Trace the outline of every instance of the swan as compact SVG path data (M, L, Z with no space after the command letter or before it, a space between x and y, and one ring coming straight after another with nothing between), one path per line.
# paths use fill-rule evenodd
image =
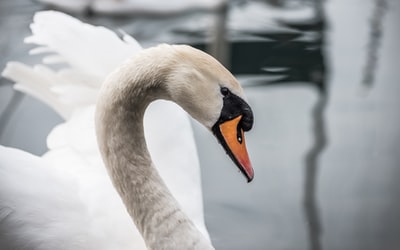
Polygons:
M197 207L202 218L201 202L196 201L200 194L196 174L196 160L184 167L179 153L170 155L180 159L175 164L181 169L177 172L174 167L154 169L153 165L161 165L166 158L157 162L152 153L155 164L150 160L151 143L146 146L143 133L143 114L149 103L158 97L175 101L216 135L230 156L250 182L253 177L253 171L244 146L243 131L250 130L253 118L250 107L246 104L243 91L231 74L213 59L202 52L186 46L163 45L155 48L133 52L133 48L139 48L131 38L124 37L126 44L116 46L131 46L130 56L134 57L122 65L108 77L99 96L96 114L97 137L106 167L114 185L127 209L123 211L121 202L111 185L107 175L101 167L103 163L97 150L83 142L96 140L93 127L95 108L80 98L67 102L71 89L69 85L59 86L53 92L50 83L41 87L24 85L29 75L45 80L56 73L43 66L32 69L20 64L11 64L4 74L20 80L18 88L34 95L53 106L67 121L53 130L48 139L50 150L41 158L16 149L0 147L0 245L5 249L146 249L192 249L194 243L200 249L213 249L202 219L195 216L190 210ZM73 30L75 25L91 30L92 26L84 25L63 14L54 12L42 12L35 16L37 23L42 18L46 24L56 26L61 22L67 22ZM125 96L127 103L138 105L135 113L114 112L121 94L135 94L139 96ZM182 142L182 136L192 135L176 127L170 131L163 145L174 148L174 142ZM182 119L173 108L157 122L166 128ZM43 45L43 39L50 39L39 31L48 30L43 23L32 29L38 33L29 40ZM184 189L174 186L174 180L185 179L195 183L195 188L188 185ZM71 53L49 46L60 54L70 63L77 59ZM120 139L132 138L124 148L116 149L123 145L116 137L120 130L129 129L128 134L119 134ZM75 68L61 72L61 76L72 76ZM124 128L125 118L139 118ZM98 86L89 85L84 89L93 94ZM84 78L97 79L102 77L94 74L86 74ZM81 63L78 68L90 71L89 64ZM189 203L183 203L182 195L189 197ZM130 164L123 167L124 163L139 165L134 170ZM178 150L192 147L190 142ZM107 130L110 124L116 124L113 130ZM136 224L128 222L128 213ZM58 22L48 22L50 18L57 18ZM130 148L131 158L125 158ZM138 228L145 242L137 234ZM59 93L68 93L58 99ZM121 158L114 153L122 153ZM166 151L159 147L158 152ZM102 28L97 32L106 32ZM187 151L181 151L185 157ZM77 140L81 136L85 140ZM165 223L158 223L165 219Z
M129 216L108 177L98 149L94 128L94 107L99 89L106 76L122 62L135 55L142 49L135 39L123 33L121 38L116 34L103 27L89 25L63 13L51 11L45 11L34 14L34 21L31 25L32 35L24 40L35 45L30 54L44 55L42 64L31 66L18 62L9 62L1 75L15 82L14 88L39 99L57 112L65 121L54 128L47 137L48 150L42 157L43 165L48 167L38 167L32 163L29 169L20 164L3 171L5 175L0 175L0 207L4 211L0 229L15 228L4 233L0 233L0 247L11 243L10 249L23 249L23 245L29 245L31 250L40 245L40 249L55 249L51 242L65 242L56 249L85 248L64 235L68 228L77 235L86 235L84 246L88 249L144 249L144 241L130 221ZM184 210L204 235L209 238L204 222L199 162L190 121L183 110L169 102L155 102L150 105L145 114L145 133L150 152L162 177ZM78 196L76 205L83 201L85 210L79 209L58 210L57 214L51 213L53 208L64 203L50 203L61 194L69 197L60 200L68 201L65 207L70 207L75 201L67 195L75 189ZM56 185L60 188L56 193L46 194L51 191L40 176L50 176L53 171L64 172L62 176L58 175L51 177L54 181L52 187ZM79 224L59 227L57 223L64 221L74 210L77 215L71 217ZM4 150L3 155L12 161L23 157ZM30 214L30 219L20 223L25 214ZM164 124L167 115L174 123ZM38 197L45 203L37 204ZM52 64L56 64L58 71L52 68ZM101 240L107 234L107 241ZM53 235L50 239L42 236ZM171 139L177 143L170 145ZM14 197L25 197L18 200ZM28 183L28 189L23 183ZM33 203L40 207L32 206Z

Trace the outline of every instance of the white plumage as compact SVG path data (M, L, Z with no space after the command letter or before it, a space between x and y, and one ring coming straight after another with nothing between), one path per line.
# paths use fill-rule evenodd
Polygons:
M111 183L102 162L97 146L93 125L94 105L100 86L106 75L128 58L133 56L142 49L133 38L125 34L121 39L114 33L103 27L95 27L58 12L47 11L36 13L32 27L32 36L25 41L38 45L31 53L44 53L43 64L32 67L19 63L9 63L2 75L16 82L15 88L33 96L46 103L65 118L65 122L54 128L47 138L49 150L43 157L37 157L16 149L0 147L0 246L5 249L146 249L143 241ZM204 222L199 164L190 123L186 114L176 105L166 101L153 103L145 113L145 135L153 160L165 182L184 210L204 235L209 238ZM55 70L45 64L61 63L61 69ZM164 123L166 116L175 123Z

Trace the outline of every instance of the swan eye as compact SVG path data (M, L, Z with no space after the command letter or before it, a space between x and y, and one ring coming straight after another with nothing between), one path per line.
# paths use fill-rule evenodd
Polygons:
M230 92L228 88L224 87L221 87L220 92L221 90L221 94L224 96L227 96Z

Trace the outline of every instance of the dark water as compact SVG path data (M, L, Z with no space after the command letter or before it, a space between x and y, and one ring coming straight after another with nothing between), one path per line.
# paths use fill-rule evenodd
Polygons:
M255 127L246 137L256 174L254 181L250 184L238 173L210 134L194 122L195 131L202 167L206 220L213 242L217 249L260 249L315 250L330 249L339 250L400 249L400 185L398 179L400 175L400 102L399 67L397 62L400 55L398 47L400 35L400 2L393 0L270 1L269 6L262 2L234 1L218 13L199 11L163 16L106 17L95 15L78 15L81 19L115 29L121 28L135 37L146 47L162 42L187 43L210 52L227 65L243 84L255 114ZM43 105L28 97L13 93L9 83L1 78L0 96L0 143L17 147L38 154L45 152L45 137L50 129L60 121L59 117ZM9 60L35 61L25 55L29 47L22 44L22 38L28 34L28 24L34 11L44 7L27 1L1 1L0 6L0 30L9 35L0 37L0 68Z

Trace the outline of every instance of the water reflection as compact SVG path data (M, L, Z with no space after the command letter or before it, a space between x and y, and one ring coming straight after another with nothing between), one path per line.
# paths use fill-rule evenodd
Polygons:
M383 22L386 11L388 7L387 0L375 0L375 4L372 15L370 23L370 28L369 39L367 47L367 55L366 64L364 68L362 83L366 88L371 88L374 82L374 78L375 72L377 68L378 58L378 51L381 44L383 33Z
M317 186L319 166L317 161L327 144L327 135L325 125L325 110L328 102L327 73L324 54L324 49L326 21L322 1L314 0L315 15L311 18L295 22L281 21L280 24L291 29L290 32L271 32L267 31L249 32L244 30L239 33L243 37L249 36L260 38L255 40L247 39L242 39L230 41L229 49L230 55L230 70L237 75L242 74L256 76L266 76L253 81L246 87L257 86L266 86L278 84L304 84L316 88L319 95L311 111L313 143L309 150L305 153L304 164L303 207L308 234L310 250L322 250L322 225L317 198ZM193 44L200 49L206 49L206 44ZM225 35L225 30L220 32Z
M0 117L0 138L1 138L8 123L9 123L10 119L15 111L16 108L18 107L24 96L24 94L20 92L16 91L13 91L10 99L3 110L1 110Z
M216 12L214 16L215 23L212 27L212 37L210 40L214 42L209 43L209 47L205 50L207 51L222 63L225 67L230 68L230 56L229 52L230 48L230 45L226 38L227 34L227 20L229 12L229 8L228 5L222 5Z
M310 148L305 157L305 172L304 189L303 202L305 215L309 233L310 250L321 250L322 248L321 242L322 230L322 224L317 202L317 185L319 165L318 164L318 159L327 144L327 136L325 126L324 114L327 103L327 97L326 93L321 93L311 112L311 116L313 120L313 132L314 138L312 147Z

